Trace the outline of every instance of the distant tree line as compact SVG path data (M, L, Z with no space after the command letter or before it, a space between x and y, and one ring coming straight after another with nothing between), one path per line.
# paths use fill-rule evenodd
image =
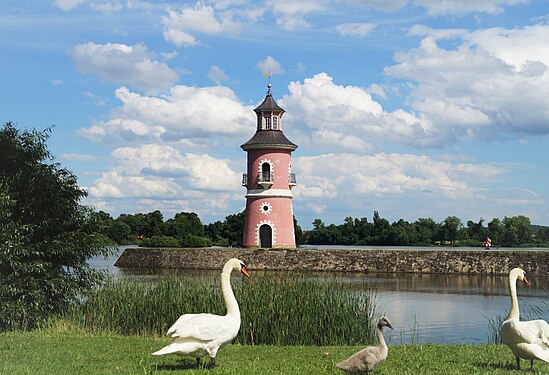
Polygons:
M343 245L428 246L433 245L468 246L481 246L488 236L494 246L537 246L549 244L549 227L531 225L529 217L522 216L506 217L502 220L494 218L485 225L485 220L481 219L477 222L469 220L464 224L457 216L450 216L438 224L431 218L420 218L411 223L402 219L391 223L374 210L373 219L345 217L343 224L337 225L333 224L327 225L320 219L313 220L313 230L303 231L294 219L295 232L297 245L305 244L316 245ZM157 210L149 213L123 214L115 219L101 210L97 214L105 229L103 234L119 244L131 243L146 247L177 247L242 246L245 216L245 212L227 216L224 221L218 221L204 225L196 213L182 212L165 221L161 212Z
M313 223L314 228L304 234L304 242L313 245L375 245L398 246L427 246L432 245L481 246L487 237L491 238L492 246L537 246L549 244L549 227L531 225L529 217L521 216L506 217L502 220L494 218L484 226L485 220L481 219L477 222L469 220L465 225L457 216L450 216L439 223L430 218L420 218L411 223L402 219L392 223L382 217L375 211L371 222L366 218L359 218L346 217L341 225L325 225L320 219L316 219Z

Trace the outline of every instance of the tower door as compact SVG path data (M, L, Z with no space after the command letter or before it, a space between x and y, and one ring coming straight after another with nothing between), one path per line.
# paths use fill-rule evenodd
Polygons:
M260 247L265 248L271 248L272 246L272 229L269 225L265 224L264 224L260 226L259 231L260 243Z

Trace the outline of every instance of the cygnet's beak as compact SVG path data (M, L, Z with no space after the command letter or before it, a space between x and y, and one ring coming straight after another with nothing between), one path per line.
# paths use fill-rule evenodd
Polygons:
M390 327L388 328L393 329L393 325L392 327L391 323L387 323L387 327Z

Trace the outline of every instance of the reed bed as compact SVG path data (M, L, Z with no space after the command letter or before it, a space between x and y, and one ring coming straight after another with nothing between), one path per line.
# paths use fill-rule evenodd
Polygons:
M375 303L375 292L365 285L361 288L349 289L348 285L334 279L315 281L298 278L266 278L241 279L233 278L233 289L239 303L242 319L241 328L235 342L248 345L263 344L274 345L364 345L373 342L373 327L378 318ZM83 299L81 303L72 307L65 317L87 331L147 336L162 336L181 314L206 312L224 315L226 311L218 278L198 278L190 276L167 276L156 280L126 279L110 279Z

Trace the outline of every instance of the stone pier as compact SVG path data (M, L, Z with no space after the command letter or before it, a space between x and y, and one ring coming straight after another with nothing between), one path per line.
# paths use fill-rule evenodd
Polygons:
M450 248L436 248L424 250L396 249L304 248L273 249L263 248L128 248L121 255L115 264L118 267L213 269L220 269L229 258L238 258L244 261L250 269L257 270L349 272L461 274L476 274L499 275L508 274L509 270L515 267L522 267L528 274L549 278L549 251L512 249L498 250L454 250Z

